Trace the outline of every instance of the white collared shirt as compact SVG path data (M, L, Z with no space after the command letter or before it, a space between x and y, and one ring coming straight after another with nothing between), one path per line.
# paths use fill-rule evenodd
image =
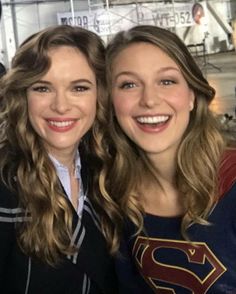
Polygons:
M68 168L59 162L56 158L49 154L50 158L52 161L56 169L57 175L58 176L63 187L67 195L72 204L71 192L70 177ZM79 153L77 150L75 161L75 174L74 176L78 179L79 183L79 187L80 187L78 195L78 203L77 212L80 217L81 217L83 209L85 197L87 196L84 193L81 176L81 162Z

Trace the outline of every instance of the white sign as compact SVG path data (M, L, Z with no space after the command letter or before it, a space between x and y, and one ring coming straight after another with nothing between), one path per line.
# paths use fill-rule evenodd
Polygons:
M60 24L77 25L95 32L100 35L109 35L117 32L123 29L126 29L135 25L137 19L136 12L132 4L127 6L119 7L115 9L108 9L110 10L100 9L94 10L90 12L86 11L74 12L74 24L71 13L58 13L57 16L59 25Z
M154 25L167 28L176 27L184 27L193 25L192 10L192 4L186 4L164 5L157 8L157 4L153 3L149 4L142 4L138 5L138 22L144 24Z
M82 11L74 13L74 22L71 13L58 13L58 24L66 24L80 26L90 30L102 36L114 34L121 30L125 30L133 26L140 24L149 24L167 28L176 27L184 27L193 25L192 10L192 4L186 4L164 5L160 6L155 3L150 3L146 4L137 4L116 6L108 9L99 9L91 11Z

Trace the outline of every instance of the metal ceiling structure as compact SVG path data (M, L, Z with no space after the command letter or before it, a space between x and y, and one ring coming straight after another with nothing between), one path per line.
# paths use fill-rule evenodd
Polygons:
M82 6L86 6L89 13L95 12L101 18L95 20L101 23L107 18L109 21L107 31L103 33L108 35L117 32L113 29L118 29L122 27L122 21L124 26L140 24L145 20L147 24L149 19L141 19L140 16L144 11L148 13L153 20L153 25L160 25L167 24L167 13L170 21L170 14L175 15L178 13L178 7L182 5L184 7L190 4L205 2L210 13L220 28L224 30L225 34L232 34L232 28L227 21L224 20L218 11L214 8L214 3L228 3L229 6L234 7L233 12L235 15L236 5L236 0L207 0L203 1L191 0L187 1L181 0L146 0L148 1L140 0L8 0L2 1L3 16L5 12L7 16L2 23L2 38L4 43L6 44L4 49L8 55L7 59L10 60L13 53L21 41L19 38L19 19L17 14L19 10L18 7L23 10L23 7L38 7L38 9L51 4L55 7L58 2L59 7L63 7L63 2L68 10L67 14L71 14L72 24L77 25L73 22L76 18L75 15ZM170 25L169 23L169 29L176 31L178 24L174 16ZM184 40L188 37L190 25L183 28L181 33ZM86 5L77 4L82 2ZM38 14L38 18L42 17ZM161 16L163 19L159 20Z

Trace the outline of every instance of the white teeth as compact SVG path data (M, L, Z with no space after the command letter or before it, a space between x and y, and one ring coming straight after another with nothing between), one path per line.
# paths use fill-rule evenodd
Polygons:
M161 115L163 116L152 116L146 117L148 116L142 117L138 117L137 120L139 122L145 124L143 123L148 124L154 124L166 122L169 118L169 116L165 115Z
M57 127L65 127L69 126L73 124L73 121L48 121L49 124Z

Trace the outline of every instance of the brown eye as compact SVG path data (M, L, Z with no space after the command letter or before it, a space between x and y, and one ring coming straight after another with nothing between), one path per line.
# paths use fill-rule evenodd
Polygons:
M44 86L36 86L32 87L32 89L33 91L42 93L49 92L50 91L48 87Z
M88 88L90 87L84 86L75 86L73 89L73 91L78 92L84 92L90 89Z

